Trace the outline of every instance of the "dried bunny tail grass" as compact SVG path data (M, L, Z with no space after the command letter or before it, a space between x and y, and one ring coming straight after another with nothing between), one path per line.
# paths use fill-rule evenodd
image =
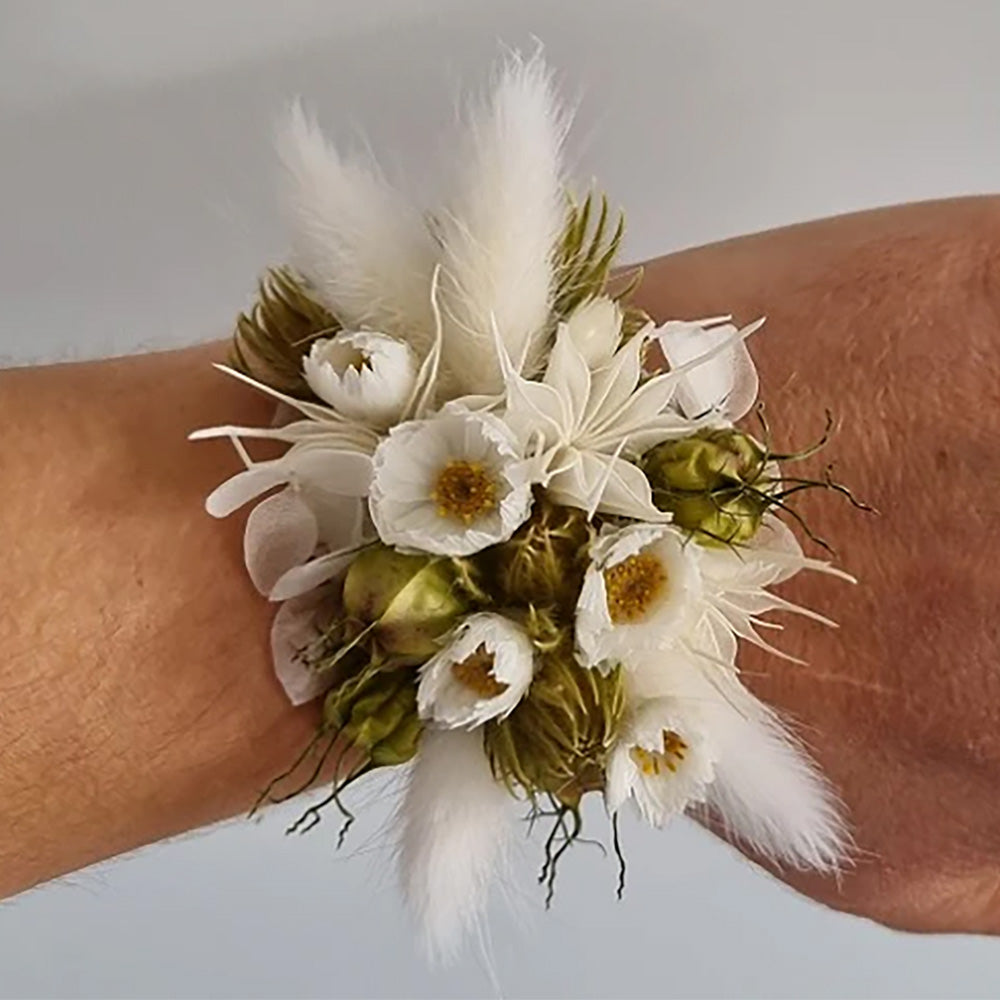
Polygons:
M340 330L340 323L317 299L305 280L298 276L289 267L276 267L268 270L259 282L257 300L251 309L239 316L231 344L230 363L233 368L267 385L301 399L314 398L303 376L302 360L316 339L331 336Z
M469 110L455 193L436 223L442 256L441 300L446 323L444 356L446 385L454 392L498 392L503 388L493 337L494 327L518 369L531 373L539 369L547 339L553 290L553 257L565 220L561 150L569 121L556 99L551 72L539 56L525 60L512 55L503 66L490 101Z
M424 734L400 809L402 833L399 848L400 875L406 903L420 931L423 951L434 961L453 960L467 933L481 923L490 884L506 862L506 847L512 829L510 821L512 802L506 788L495 780L483 748L481 733L458 730L428 730Z
M315 287L320 300L349 328L369 328L410 340L420 354L426 353L433 338L434 326L430 308L431 280L437 257L434 242L423 219L380 175L375 167L342 157L298 104L294 104L282 125L277 143L287 177L286 194L293 227L293 262Z

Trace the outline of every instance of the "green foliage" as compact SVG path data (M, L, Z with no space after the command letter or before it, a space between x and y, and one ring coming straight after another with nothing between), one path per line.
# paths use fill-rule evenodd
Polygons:
M268 385L299 398L313 398L302 374L302 360L316 339L333 335L341 328L335 317L314 298L306 282L286 266L270 268L259 282L257 300L251 309L238 317L231 345L231 363L234 368Z

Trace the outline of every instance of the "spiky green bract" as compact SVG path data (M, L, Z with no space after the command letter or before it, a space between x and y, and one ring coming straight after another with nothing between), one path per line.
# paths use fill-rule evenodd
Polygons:
M612 268L624 235L625 219L621 212L611 224L607 196L598 198L592 191L579 204L570 198L565 227L554 256L554 290L552 308L553 324L566 320L578 306L599 295L608 294L623 307L622 335L626 340L649 322L649 315L627 301L641 279L641 272L637 270L616 283L612 277ZM609 283L619 285L615 290L608 289Z
M589 559L589 545L596 532L585 512L579 509L554 505L540 493L535 498L531 516L508 541L495 546L483 553L478 559L484 568L483 577L496 592L496 599L501 606L513 604L551 610L562 620L571 621Z
M625 705L623 673L619 667L606 674L578 666L565 633L552 648L538 653L539 666L529 690L514 712L505 719L492 721L484 728L484 745L496 777L516 793L520 788L531 800L547 793L566 805L576 805L585 792L603 789L606 758L617 736Z
M269 269L260 280L257 299L252 308L238 317L231 345L230 362L233 368L267 385L298 398L311 399L314 395L304 379L302 361L315 340L333 335L340 330L340 324L332 314L313 297L306 282L289 268L283 266Z

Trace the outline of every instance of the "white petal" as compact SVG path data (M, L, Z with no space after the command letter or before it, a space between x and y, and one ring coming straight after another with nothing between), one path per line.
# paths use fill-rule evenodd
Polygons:
M287 482L287 471L282 459L258 463L238 473L218 486L206 499L205 504L206 511L212 516L218 518L226 517L245 504L278 485Z
M288 570L275 582L270 593L271 600L284 601L308 593L330 580L347 567L357 553L355 549L346 549L325 554Z
M576 346L566 326L562 325L557 333L556 340L551 352L544 378L544 383L553 387L571 411L570 426L574 427L578 424L590 395L591 381L590 370L585 359Z
M247 520L244 537L244 557L249 576L260 593L268 595L280 577L293 567L303 562L313 554L318 542L317 522L309 507L295 489L286 489L260 502L251 512Z
M316 620L321 599L312 594L285 602L279 608L273 620L271 632L271 651L276 675L293 705L304 704L320 696L329 686L329 679L318 673L307 665L302 656L303 651L321 635Z
M656 335L672 370L696 362L698 358L709 355L726 341L732 341L731 346L711 356L686 373L678 385L677 396L682 411L691 418L715 410L734 422L747 413L757 397L758 381L754 364L737 328L731 324L707 327L694 323L671 321L658 328Z
M283 459L288 471L289 478L328 492L354 497L364 497L368 493L372 478L372 460L369 455L358 452L327 447L313 442L307 442L292 447Z

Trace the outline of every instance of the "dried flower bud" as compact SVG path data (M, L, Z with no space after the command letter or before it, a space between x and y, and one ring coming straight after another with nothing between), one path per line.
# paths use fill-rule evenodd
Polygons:
M642 461L642 466L652 486L654 501L659 508L672 513L675 524L696 534L699 541L706 545L742 543L752 538L758 529L767 506L766 496L765 452L751 437L736 429L715 429L702 431L688 438L664 442L647 452Z
M438 640L468 608L457 582L456 569L448 560L420 555L402 554L382 544L363 550L347 570L343 590L343 605L347 616L371 626L380 646L386 653L420 662L439 650Z
M422 727L417 713L415 684L412 674L404 670L377 671L359 682L341 685L328 693L324 702L323 716L325 725L337 731L354 746L363 751L374 765L381 766L402 763L414 756Z

